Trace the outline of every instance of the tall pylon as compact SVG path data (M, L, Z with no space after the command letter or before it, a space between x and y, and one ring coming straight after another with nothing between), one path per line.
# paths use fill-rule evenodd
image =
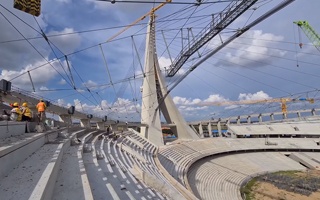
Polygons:
M149 139L153 144L160 146L164 144L161 127L160 114L160 110L168 124L175 124L175 127L170 127L173 132L178 136L178 139L197 139L199 138L195 132L189 127L175 105L170 95L167 95L165 99L162 98L167 94L167 89L164 77L161 72L159 66L158 59L156 51L155 38L155 30L154 15L150 15L150 19L147 31L146 42L144 73L144 77L142 89L142 101L141 122L143 126L141 128L141 134L145 137Z

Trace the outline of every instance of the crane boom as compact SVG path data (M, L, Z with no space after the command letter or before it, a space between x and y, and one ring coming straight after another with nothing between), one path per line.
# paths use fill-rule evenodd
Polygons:
M310 103L314 103L314 99L312 98L274 98L272 99L253 100L229 101L217 102L208 102L202 103L199 105L206 106L210 106L214 105L219 106L238 105L249 104L270 103L277 102L281 103L282 112L285 113L287 113L287 108L286 103L289 102L307 101Z
M316 33L316 32L310 25L307 21L297 21L293 23L297 24L301 29L302 29L305 34L317 49L319 52L320 50L320 35Z
M160 4L156 7L152 8L150 11L139 18L132 23L127 26L111 37L106 41L109 42L111 41L124 32L139 22L143 20L149 15L153 15L155 11L159 10L162 7L168 3L172 2L172 0L166 0L166 1Z

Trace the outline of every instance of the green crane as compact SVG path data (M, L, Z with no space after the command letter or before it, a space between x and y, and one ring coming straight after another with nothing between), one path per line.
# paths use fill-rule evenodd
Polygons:
M302 30L303 30L305 34L317 49L319 52L320 50L320 35L316 33L316 32L310 25L307 21L297 21L293 23L297 24ZM299 45L301 49L302 47L302 43L300 41Z

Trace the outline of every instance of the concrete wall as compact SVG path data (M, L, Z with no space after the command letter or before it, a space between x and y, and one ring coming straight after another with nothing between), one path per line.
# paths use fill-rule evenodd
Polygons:
M8 137L20 135L25 133L26 131L26 122L22 122L4 121L0 121L0 139L2 138L6 138Z

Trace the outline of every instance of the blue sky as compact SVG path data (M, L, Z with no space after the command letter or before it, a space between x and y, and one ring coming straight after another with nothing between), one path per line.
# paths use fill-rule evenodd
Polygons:
M140 86L142 85L140 62L144 64L145 38L147 18L141 21L111 42L105 42L115 34L123 27L133 22L151 9L154 4L148 3L112 3L88 0L42 0L42 14L36 18L14 9L12 0L5 0L1 3L0 12L4 15L0 15L0 67L1 71L0 78L11 80L14 86L24 90L33 95L38 95L63 106L75 105L79 111L126 121L138 121L140 116L141 102ZM284 97L318 97L320 70L320 54L301 30L302 49L298 47L299 39L298 27L292 21L307 20L318 33L320 33L319 13L320 1L316 0L296 1L256 26L214 55L195 70L174 89L171 94L177 106L187 120L200 120L214 117L274 111L280 111L279 103L236 106L201 106L201 102L210 102L265 99ZM197 6L172 4L165 6L157 12L156 25L157 51L160 64L163 69L171 64L162 33L163 33L169 46L170 55L175 59L182 47L182 41L186 46L188 35L187 28L191 28L194 36L209 23L213 14L219 13L228 3L210 3ZM253 7L242 15L220 35L224 41L239 28L243 27L277 4L278 0L259 0ZM194 63L199 60L197 53L182 68L174 78L167 78L169 87ZM214 48L221 42L217 36L198 52L202 53ZM291 108L307 109L309 103L294 103ZM50 40L51 48L40 34L40 27ZM31 74L35 89L34 93L27 71ZM68 58L72 79L69 72L64 55ZM173 2L193 2L188 0L177 0ZM73 89L73 79L77 90ZM220 2L212 0L206 2Z

